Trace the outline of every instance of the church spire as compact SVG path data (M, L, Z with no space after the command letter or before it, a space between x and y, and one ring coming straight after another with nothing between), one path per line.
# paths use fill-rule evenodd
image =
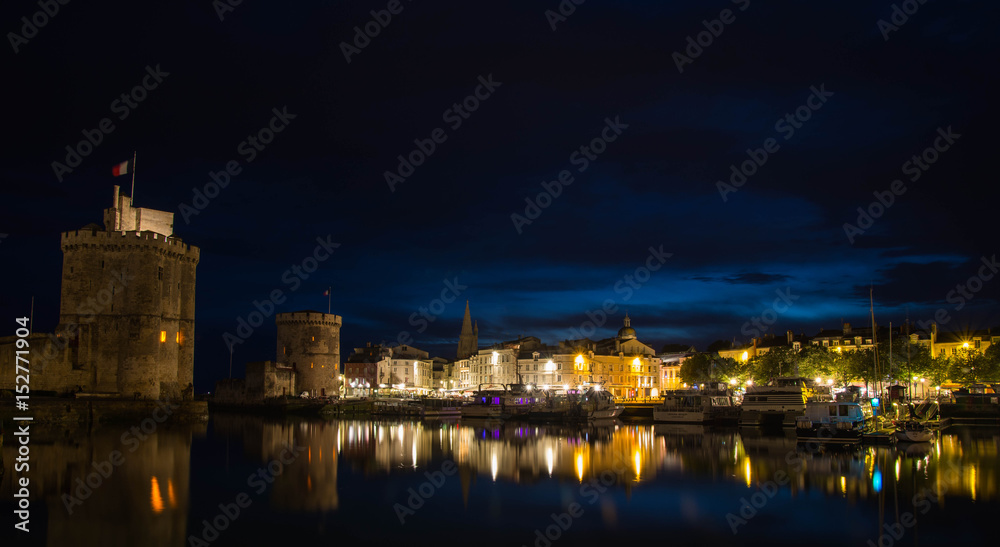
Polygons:
M457 359L463 359L468 357L475 353L478 349L478 321L474 329L472 322L468 300L467 301L457 351Z

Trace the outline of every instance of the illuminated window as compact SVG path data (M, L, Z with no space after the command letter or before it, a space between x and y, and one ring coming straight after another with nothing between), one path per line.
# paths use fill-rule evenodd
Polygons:
M180 335L179 330L176 335L176 343L180 344Z
M310 368L314 368L314 363L310 363Z
M166 341L166 331L161 331L160 336L160 342L162 343Z
M315 336L310 337L312 338L312 341L315 341Z

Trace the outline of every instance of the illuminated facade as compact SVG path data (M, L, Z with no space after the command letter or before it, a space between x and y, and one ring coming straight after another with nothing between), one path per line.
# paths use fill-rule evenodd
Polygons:
M383 394L385 390L403 392L420 395L426 395L435 389L433 382L433 361L427 352L407 345L401 345L389 349L388 354L378 362L378 386Z

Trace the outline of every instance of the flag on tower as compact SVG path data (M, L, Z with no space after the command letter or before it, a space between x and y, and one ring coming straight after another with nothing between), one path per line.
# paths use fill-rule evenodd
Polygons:
M124 175L129 173L131 169L131 161L125 161L113 167L112 172L113 176L117 176Z
M323 296L328 296L330 295L330 291L329 289L325 291L324 290Z

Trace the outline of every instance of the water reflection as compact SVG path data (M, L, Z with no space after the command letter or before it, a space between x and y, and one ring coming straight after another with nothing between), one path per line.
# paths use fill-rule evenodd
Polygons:
M500 423L429 422L282 420L219 414L207 426L162 428L139 442L132 453L122 439L123 429L107 428L91 432L34 432L31 475L33 506L47 508L47 544L186 545L189 535L201 533L187 526L215 516L219 504L246 490L246 476L279 460L290 445L303 449L255 499L254 518L240 521L219 543L252 541L256 535L287 527L283 520L312 515L345 515L338 527L351 527L357 514L377 507L378 518L393 519L392 504L405 497L405 490L450 459L457 464L461 489L436 502L465 511L463 518L473 527L479 518L494 518L498 506L513 506L555 485L572 495L586 482L613 486L602 496L601 511L611 516L596 524L628 520L629 514L656 508L613 500L619 494L626 502L642 493L680 492L688 484L722 502L700 510L711 512L716 528L726 530L725 513L739 509L738 500L776 482L784 496L822 500L824 510L841 506L877 507L878 523L864 523L871 530L895 518L886 506L930 489L946 494L934 503L945 509L955 502L996 503L999 432L986 429L950 429L929 445L865 446L851 450L809 450L796 443L793 432L611 422L571 426ZM69 513L63 504L104 464L115 449L124 453L124 462ZM5 470L0 495L5 503L13 498L15 448L7 438L3 451ZM218 484L192 484L192 475L217 479ZM338 483L347 478L355 488L347 495ZM490 512L482 513L483 496L490 497ZM192 445L205 445L192 460ZM484 485L506 488L487 492ZM256 522L265 516L270 525Z
M45 536L49 545L180 545L185 542L189 503L190 454L193 437L205 433L205 425L168 428L162 427L149 434L131 432L128 427L106 427L95 432L55 430L32 426L30 468L24 476L30 480L32 534ZM3 447L4 480L0 487L0 498L5 502L12 500L20 474L12 472L17 449L7 437ZM47 529L37 529L47 519Z

